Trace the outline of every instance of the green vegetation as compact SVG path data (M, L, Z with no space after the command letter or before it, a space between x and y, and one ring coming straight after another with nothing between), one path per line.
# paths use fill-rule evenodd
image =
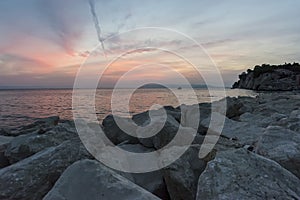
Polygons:
M300 73L300 67L299 63L292 63L294 64L288 63L284 63L286 64L278 65L262 64L261 66L257 65L254 68L254 70L248 69L247 72L248 74L253 72L254 74L254 78L258 77L262 74L272 72L277 69L283 69L291 71L296 73ZM240 78L244 78L242 77L247 75L246 74L245 72L240 75Z

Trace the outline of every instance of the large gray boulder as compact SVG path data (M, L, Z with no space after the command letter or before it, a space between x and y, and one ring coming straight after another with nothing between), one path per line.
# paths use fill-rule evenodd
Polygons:
M287 116L285 114L275 113L271 114L271 112L269 116L265 116L258 114L254 114L246 112L240 116L240 121L243 122L251 123L256 125L257 126L265 128L269 126L270 125L275 124L279 122L283 119L286 119Z
M200 175L198 184L197 199L252 199L300 199L300 181L298 178L275 162L241 148L241 149L218 152L215 159L209 162L204 172Z
M104 166L97 161L87 160L82 160L77 162L72 165L66 170L55 184L51 191L44 197L44 200L71 200L94 199L117 200L115 199L134 200L138 200L142 199L149 200L159 199L159 198L135 184L113 171Z
M144 173L125 173L117 171L116 172L125 177L134 183L140 186L155 195L162 199L169 199L169 195L166 186L163 175L163 173L160 169L156 171ZM140 144L122 144L117 147L119 147L127 151L137 153L146 153L150 152L155 151L155 149L147 148L143 146ZM130 158L128 158L129 164L134 166L141 165L147 165L148 160L130 160Z
M48 148L32 156L14 164L0 170L0 199L29 200L40 200L52 187L56 181L67 167L76 161L85 158L89 158L89 155L85 149L79 141L67 141L57 146Z
M9 160L11 164L15 163L36 153L46 148L58 145L67 140L77 137L76 129L70 121L65 123L61 123L48 131L44 134L32 133L27 134L18 136L13 139L8 146L5 152L5 155Z
M205 168L206 162L198 158L200 147L200 145L192 145L180 158L170 165L163 169L164 177L171 200L194 200L196 196L197 186L198 182L198 178ZM173 147L163 152L167 156L171 156L176 153L177 149L183 147Z
M11 136L11 133L9 129L5 128L0 128L0 136Z
M164 112L167 114L173 116L179 123L181 120L181 112L180 107L176 108L175 108L171 106L163 106L165 107L158 109L160 110L155 110L147 111L133 115L132 118L133 121L138 125L144 125L150 122L150 112L152 112L152 114L156 115L156 113L159 114L163 112Z
M205 135L207 131L207 128L203 127L200 122L204 119L208 117L211 113L211 105L206 103L200 103L202 104L190 105L181 105L180 108L182 113L181 122L181 126L188 127L196 129L199 134L201 134Z
M124 118L117 116L112 115L108 115L103 121L102 123L104 132L111 142L117 145L125 142L131 144L135 144L139 143L138 139L137 138L130 135L123 131L116 122L115 118L121 122L122 123L131 123L130 120L131 119Z
M293 111L298 109L299 105L300 95L296 93L295 94L291 92L287 92L283 93L264 93L260 94L257 98L258 104L254 107L253 114L259 114L265 116L269 116L273 114L274 113L278 113L286 115L290 115Z
M281 126L296 132L300 133L300 110L296 109L298 110L293 110L290 114L290 115L285 118L280 119L280 120L272 124L275 125Z
M235 121L224 116L218 113L214 113L215 118L214 118L212 122L210 121L212 117L209 117L201 122L202 126L203 126L210 129L209 130L217 135L221 135L229 139L237 140L240 144L245 145L253 145L263 133L264 129L264 128L256 126L256 125L249 122L241 122ZM225 120L224 124L221 123L223 118L225 118ZM210 122L213 126L209 128ZM221 129L222 128L221 134L219 130Z
M294 174L300 179L300 134L284 128L277 126L271 126L266 129L264 133L260 138L256 145L255 151L259 154L263 156L271 159L277 162L284 167Z
M253 110L253 105L256 104L256 99L251 97L238 97L240 98L232 97L227 97L225 98L220 100L212 103L213 105L214 111L219 112L222 114L226 114L226 118L227 117L231 119L238 119L240 115L244 114L246 112L252 112ZM226 105L226 109L224 109L224 105Z
M173 139L177 132L179 128L179 124L178 121L176 121L174 117L168 114L166 118L162 116L153 116L150 123L146 123L146 128L142 128L137 130L139 135L143 132L149 133L149 132L153 133L157 133L153 136L148 138L139 138L139 142L146 147L151 148L159 149L166 145L167 144Z

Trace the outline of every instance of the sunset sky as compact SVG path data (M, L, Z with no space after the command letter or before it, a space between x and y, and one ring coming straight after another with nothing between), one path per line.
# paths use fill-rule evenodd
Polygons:
M278 64L286 62L300 62L300 1L296 0L277 1L271 0L254 0L250 1L230 0L226 1L222 0L213 1L207 0L184 1L176 0L159 1L123 0L96 0L96 12L99 18L103 39L134 29L144 27L161 27L178 31L191 37L203 46L214 61L221 72L226 86L230 86L241 72L256 65L265 63ZM8 86L37 87L72 87L77 70L87 57L98 44L97 36L89 5L87 0L0 0L0 87ZM165 38L152 36L148 40L137 35L130 35L130 37L117 37L104 43L108 51L106 52L108 59L123 53L122 45L131 45L133 58L126 55L107 71L102 83L108 85L128 70L147 61L159 61L164 64L170 65L197 84L197 78L193 77L193 73L189 66L181 60L165 52L159 52L152 50L137 52L134 47L134 42L142 42L151 46L152 44L173 49L184 49L184 54L196 57L198 52L183 40L167 34ZM172 74L156 66L144 66L144 68L130 76L130 80L147 79L158 80L162 79L176 82ZM93 52L87 64L98 63L94 68L101 67L106 59L102 52ZM200 55L198 64L205 65ZM210 78L214 79L214 73L212 69ZM95 70L91 68L91 74Z

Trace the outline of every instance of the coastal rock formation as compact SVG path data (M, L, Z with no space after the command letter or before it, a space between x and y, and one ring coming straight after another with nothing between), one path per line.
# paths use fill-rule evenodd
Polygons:
M82 144L78 136L74 123L67 120L59 120L57 116L39 120L30 125L22 126L13 130L1 129L0 133L7 136L0 136L0 199L24 200L29 199L127 199L195 199L253 199L257 198L274 199L299 199L300 195L299 187L300 183L299 161L300 149L300 94L296 92L261 93L255 98L246 97L228 98L215 102L213 106L209 103L194 105L182 105L176 108L165 106L166 120L161 114L161 110L144 112L133 116L133 121L140 126L133 134L137 135L154 131L159 133L147 138L136 138L127 134L119 128L113 116L108 116L103 122L102 126L107 136L120 148L129 152L140 153L153 152L167 145L176 135L179 128L183 130L176 145L155 153L168 160L182 148L188 149L180 158L171 164L157 171L145 173L127 173L109 169L98 162L85 159L93 159ZM149 160L143 159L135 160L129 156L126 161L129 166L146 166ZM199 157L199 151L201 147L205 149L209 148L209 154ZM225 123L223 129L219 130L209 125L223 126L220 122L225 117ZM200 117L199 127L189 120ZM184 141L194 138L192 145L186 147ZM227 109L221 108L225 100L228 104ZM100 125L97 123L90 123L89 128ZM210 119L212 113L217 119ZM119 118L127 122L128 118ZM144 128L149 125L149 129Z
M289 64L277 65L272 65L264 64L261 66L255 66L254 70L249 69L245 72L239 75L239 80L233 84L232 88L238 88L255 90L260 91L281 91L300 90L300 65L297 63Z

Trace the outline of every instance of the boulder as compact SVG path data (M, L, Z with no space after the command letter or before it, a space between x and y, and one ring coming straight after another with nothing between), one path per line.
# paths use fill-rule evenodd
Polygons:
M164 106L164 107L158 110L151 110L152 114L154 115L158 114L159 115L161 114L161 110L164 109L165 113L172 116L180 123L181 119L181 111L179 106L179 108L175 108L171 106ZM150 118L149 113L151 111L147 111L140 113L132 116L132 120L138 125L144 125L150 122Z
M125 173L116 171L116 172L125 177L134 183L140 186L155 195L162 199L169 199L169 195L166 186L163 176L163 174L161 170L157 170L159 171L155 171L146 173ZM143 146L140 144L122 144L117 147L119 147L127 151L137 153L145 153L155 151L155 149L147 148ZM147 160L143 161L144 160L138 160L137 163L134 162L129 163L132 165L138 165L142 164L147 165ZM128 159L129 161L130 162L132 160Z
M272 124L275 125L281 126L296 132L300 133L300 110L293 110L288 117L280 119L280 120Z
M269 116L275 113L285 114L283 115L289 116L293 111L298 109L300 105L300 96L296 94L286 92L284 93L264 93L260 94L257 98L258 104L254 107L253 114L258 114L264 116Z
M67 141L57 146L48 148L32 156L7 167L0 170L0 199L31 200L38 200L42 198L52 187L56 181L67 167L76 161L84 158L88 158L89 155L85 149L79 141Z
M230 118L231 119L239 119L239 116L245 113L246 112L252 112L253 110L253 104L257 103L256 102L256 99L251 97L237 97L239 98L233 97L227 97L224 99L222 99L213 103L212 107L214 108L214 112L219 112L224 115L226 112L226 117ZM225 104L226 102L226 107L225 111L223 107ZM225 112L224 114L223 109Z
M89 160L81 160L68 167L59 179L55 184L51 191L44 197L44 200L63 200L68 199L72 200L93 199L104 199L109 200L122 199L126 200L155 199L159 199L159 198L135 184L113 171L104 166L97 161Z
M126 143L135 144L139 143L138 139L128 134L122 130L121 129L116 122L114 118L118 118L118 120L122 121L125 123L130 123L129 119L111 115L109 115L103 120L102 125L103 125L103 129L106 135L110 140L110 141L116 145L126 142Z
M13 137L3 136L0 135L0 168L1 168L5 167L9 165L9 161L7 157L5 156L5 152L8 146L11 141L12 139L13 141Z
M277 126L271 126L266 129L264 133L260 138L256 145L255 151L259 154L275 161L294 174L300 179L300 134L284 128Z
M179 108L175 108L171 106L164 106L163 108L165 109L166 113L172 116L180 123L181 119L181 111L179 106Z
M9 129L4 128L0 128L0 136L11 136L11 133Z
M224 114L226 113L226 116L229 118L233 118L241 115L240 111L238 110L244 105L236 98L226 97L226 98L219 100L221 101L213 102L214 107L215 105L216 110L213 110L219 112L220 109L221 114ZM223 111L227 111L224 113L224 112L222 113L223 108L224 109L224 105L226 102L226 110Z
M215 132L218 136L219 134L229 139L237 140L240 144L244 145L248 144L250 145L254 144L263 133L264 129L255 125L250 122L240 122L232 120L218 113L214 113L217 119L213 119L212 123L213 127L210 128L210 132ZM212 117L208 117L208 118L202 121L201 123L203 127L209 128L211 118ZM221 122L223 117L225 117L225 122L223 125ZM219 129L222 128L222 130L221 134L219 133L218 129Z
M277 113L270 114L269 116L265 116L258 114L254 114L247 112L240 116L240 121L243 122L251 123L256 125L257 126L265 128L272 124L275 124L281 120L286 118L287 116L283 114Z
M299 186L300 182L298 178L275 162L251 152L250 152L243 148L240 149L218 152L215 159L209 162L206 168L199 178L197 194L197 199L265 199L300 199L300 190Z
M296 110L295 110L291 112L289 117L292 119L296 119L300 120L300 110L298 109Z
M48 147L55 146L60 144L64 141L77 137L77 134L74 126L70 123L61 123L52 129L43 134L33 133L26 134L18 136L12 139L5 152L5 155L9 160L11 164L15 163L36 153Z
M210 105L206 104L192 105L182 105L180 106L182 114L181 126L188 127L196 129L199 134L205 135L207 131L207 128L203 127L200 122L204 119L208 117L211 113L211 109Z
M179 123L175 119L175 118L170 115L167 115L166 119L162 116L153 116L151 122L146 124L146 128L141 129L143 128L137 130L139 135L143 132L148 133L157 133L153 136L148 138L138 138L140 143L146 147L151 148L159 149L167 144L173 139L177 132L179 128Z
M164 174L164 178L166 183L169 194L172 200L194 200L196 196L197 186L199 176L205 168L206 162L198 158L200 147L200 145L192 145L180 158L170 165L163 169ZM173 147L163 152L167 157L175 153L177 148L183 148L181 147Z

